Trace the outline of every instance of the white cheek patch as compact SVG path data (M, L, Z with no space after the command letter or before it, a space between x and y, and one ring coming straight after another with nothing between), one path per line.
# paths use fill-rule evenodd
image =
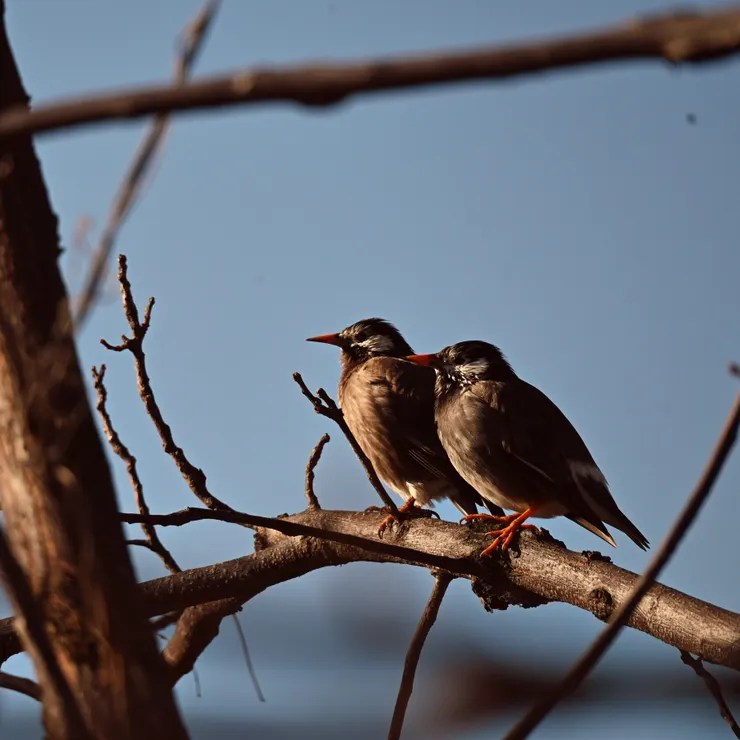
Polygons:
M394 348L394 344L392 339L382 335L370 337L359 345L372 351L381 352L391 352Z
M458 366L458 370L461 376L468 379L474 379L486 373L489 367L489 363L485 360L482 359Z

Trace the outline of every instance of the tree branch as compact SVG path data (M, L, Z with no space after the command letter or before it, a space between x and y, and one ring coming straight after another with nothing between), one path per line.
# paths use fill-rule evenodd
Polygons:
M79 330L95 304L118 233L141 191L144 179L157 154L163 147L170 119L165 113L156 117L140 144L116 193L104 230L94 251L91 266L78 299L75 314L75 325ZM220 0L207 0L204 6L183 31L181 44L175 60L174 81L176 85L183 85L188 78L219 6Z
M435 622L442 602L452 578L449 574L439 573L435 575L435 583L406 655L403 673L388 735L388 740L400 740L407 707L413 691L415 676L422 650L428 635Z
M321 457L324 447L330 440L330 435L325 433L313 449L306 467L305 478L305 492L309 507L320 509L321 507L315 493L314 487L315 469Z
M134 493L136 504L140 514L147 516L150 512L144 494L142 482L138 474L136 458L122 441L114 427L107 408L107 390L104 382L106 367L103 363L98 371L94 366L92 372L94 387L97 396L96 409L102 421L104 432L113 451L125 464ZM136 544L146 546L160 558L167 569L172 573L176 573L182 570L170 552L164 545L158 535L154 526L146 522L142 522L141 526L146 538L144 543L132 541Z
M370 482L389 511L396 519L400 520L402 516L395 503L387 493L374 468L347 425L342 412L335 402L323 388L319 388L315 395L309 390L300 373L294 372L292 377L301 390L302 394L310 401L316 413L332 420L338 425L348 441L353 451L361 463Z
M377 540L377 527L383 515L310 509L281 519L242 515L260 528L255 537L255 554L151 581L139 585L148 617L232 597L243 603L270 587L324 567L357 562L388 562L429 566L470 579L486 610L503 609L513 605L531 607L550 602L568 603L592 613L604 622L624 603L639 576L612 564L607 557L571 552L547 534L521 533L519 555L504 554L482 560L478 556L487 541L483 527L428 520L412 520L402 535L392 535L401 545ZM644 597L641 608L629 616L628 625L711 663L740 670L740 615L655 583ZM0 659L21 651L9 620L0 621ZM201 510L210 519L237 517L236 513ZM155 514L152 523L160 523Z
M38 701L42 701L42 695L40 687L37 683L29 679L0 671L0 688L14 691L25 695Z
M680 651L682 662L693 669L697 676L703 680L718 706L721 716L728 725L735 737L740 738L740 729L730 709L725 700L720 686L717 680L704 666L700 659L694 659L690 654L685 651Z
M121 287L123 310L132 332L130 337L122 335L120 345L113 345L101 338L101 345L114 352L130 351L134 358L139 394L161 440L164 452L170 456L193 494L206 506L215 510L232 511L231 507L214 496L208 488L205 473L190 462L183 449L176 444L171 427L165 421L154 395L146 365L146 356L142 345L150 326L151 314L155 301L154 297L150 298L145 308L143 320L140 320L139 313L127 274L127 259L125 255L118 255L118 279Z
M32 659L44 694L43 714L48 739L74 738L187 738L173 697L166 670L142 607L122 531L109 467L87 397L72 335L68 299L57 263L60 253L57 223L30 137L21 137L2 145L3 174L0 178L0 437L0 489L8 549L24 574L41 617L42 628L83 721L82 729L71 715L60 685L49 672L43 641L22 618L17 625ZM27 106L28 98L17 69L4 25L4 2L0 1L0 108Z
M39 106L31 113L21 108L10 109L0 117L0 140L24 133L37 133L83 126L110 120L134 119L156 114L278 102L289 102L311 107L335 105L357 95L405 89L444 85L469 81L502 79L560 69L633 60L661 60L672 64L705 62L736 54L740 49L740 8L736 5L707 11L679 11L631 20L604 30L530 42L447 53L435 53L342 63L293 66L282 69L248 69L182 86L151 86Z
M643 574L633 586L628 596L611 616L608 624L556 688L540 699L506 736L503 740L524 740L548 714L564 696L573 692L592 670L614 641L620 629L628 623L632 614L675 551L708 497L735 443L740 425L740 393L738 393L713 451L701 476L678 518Z

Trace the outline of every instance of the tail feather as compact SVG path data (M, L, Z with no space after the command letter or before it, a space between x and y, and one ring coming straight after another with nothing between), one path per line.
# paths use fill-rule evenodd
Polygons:
M612 546L616 548L617 544L609 532L605 525L601 522L596 523L597 520L593 522L581 517L572 514L568 514L565 516L599 537Z

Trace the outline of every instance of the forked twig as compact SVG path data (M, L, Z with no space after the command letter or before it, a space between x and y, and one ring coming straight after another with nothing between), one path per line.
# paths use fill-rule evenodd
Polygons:
M214 510L232 511L231 507L220 500L208 490L205 473L190 462L183 449L176 444L171 428L164 419L153 392L147 369L143 342L150 327L151 315L155 299L150 298L145 308L143 321L139 317L139 313L127 275L127 259L125 255L118 255L118 278L121 288L124 313L131 329L131 337L122 335L120 345L113 345L103 339L99 340L107 349L117 352L128 351L133 354L139 394L160 438L164 450L172 459L194 495L206 506Z
M99 370L93 366L92 373L97 397L96 408L103 424L104 432L111 447L116 454L125 464L134 493L136 503L140 514L147 516L150 512L144 494L142 482L138 474L137 460L130 450L122 441L119 435L113 426L111 418L107 408L107 391L104 380L107 365L102 364ZM178 573L182 570L170 552L164 545L159 537L155 527L147 522L142 522L141 526L146 538L146 546L159 556L166 568L172 573ZM138 541L133 541L137 544L144 544Z
M607 625L560 683L531 708L527 714L508 732L503 740L522 740L528 736L557 704L560 700L574 691L591 671L611 645L619 632L660 573L675 551L708 497L735 443L740 425L740 393L738 393L710 458L695 488L673 526L643 574L634 585L629 596L612 614Z
M442 601L453 578L451 574L438 571L435 575L435 584L421 617L407 652L401 681L388 735L388 740L400 740L407 707L412 694L416 672L423 647L430 631L436 620Z
M300 388L302 393L311 403L316 413L332 420L338 425L344 434L353 450L363 466L368 478L383 502L394 517L402 518L396 505L387 493L372 464L364 453L347 425L342 412L335 402L323 388L318 389L315 396L307 387L300 373L294 372L292 377Z

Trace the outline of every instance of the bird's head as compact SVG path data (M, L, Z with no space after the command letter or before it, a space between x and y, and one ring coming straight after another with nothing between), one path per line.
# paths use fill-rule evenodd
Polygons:
M413 350L392 323L380 318L368 318L354 323L337 333L316 336L306 339L310 341L330 344L340 347L344 362L361 362L369 358L382 356L400 358L413 354Z
M486 342L474 340L456 343L432 354L412 355L405 358L417 364L432 367L437 373L439 388L465 387L479 381L505 381L517 377L499 347Z

